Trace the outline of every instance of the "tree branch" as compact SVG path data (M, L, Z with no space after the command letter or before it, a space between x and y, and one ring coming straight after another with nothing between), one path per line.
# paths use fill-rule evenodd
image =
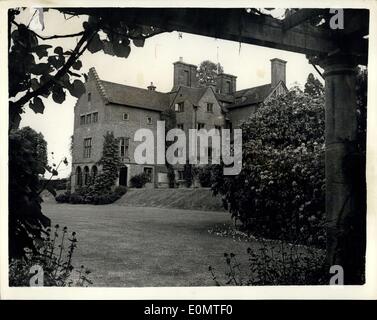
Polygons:
M36 90L32 91L28 91L25 95L15 102L13 103L13 107L17 107L20 108L33 98L38 96L47 92L51 86L65 74L83 53L87 47L90 41L94 35L98 30L98 29L90 30L85 30L80 40L77 44L71 55L63 67L59 69L57 73L48 81L41 86ZM83 50L80 50L85 42L87 42Z
M31 32L39 38L39 39L43 40L47 40L63 38L67 38L72 37L79 36L83 35L85 31L78 32L78 33L63 35L44 36L42 36L40 35L34 31L30 29L28 30ZM18 27L20 26L17 22L13 21L11 22Z

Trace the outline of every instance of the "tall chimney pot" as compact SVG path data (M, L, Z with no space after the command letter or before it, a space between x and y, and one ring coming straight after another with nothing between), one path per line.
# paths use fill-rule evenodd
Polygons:
M281 59L275 58L270 60L271 62L271 84L272 88L276 87L276 86L281 80L285 85L286 81L286 64L287 62Z

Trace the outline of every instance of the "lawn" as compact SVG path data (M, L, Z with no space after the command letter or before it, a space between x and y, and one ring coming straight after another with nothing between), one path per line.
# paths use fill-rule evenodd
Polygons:
M126 207L117 204L101 206L57 204L51 202L43 204L43 211L52 221L52 225L58 224L62 226L67 226L70 232L76 231L78 239L78 248L74 254L74 267L84 265L92 270L91 278L94 282L94 286L146 287L151 286L202 286L215 285L207 266L212 265L220 276L224 274L225 267L224 258L224 252L233 252L239 256L242 264L246 267L247 263L246 251L248 247L258 246L257 242L248 242L236 241L228 237L220 237L207 231L215 225L223 223L230 223L230 215L226 212L184 210L168 208Z

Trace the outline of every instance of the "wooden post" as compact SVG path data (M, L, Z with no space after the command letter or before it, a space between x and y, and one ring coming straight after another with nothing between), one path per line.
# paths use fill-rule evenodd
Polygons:
M338 55L322 60L321 64L324 69L325 86L326 128L325 132L326 144L326 202L327 224L327 265L341 265L344 270L345 284L361 284L363 280L365 245L365 210L363 194L362 177L366 173L361 170L361 159L357 147L357 115L356 92L356 64L354 59L349 56Z

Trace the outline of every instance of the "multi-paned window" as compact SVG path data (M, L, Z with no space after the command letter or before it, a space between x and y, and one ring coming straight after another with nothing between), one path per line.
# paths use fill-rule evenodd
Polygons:
M92 114L87 114L86 117L86 124L90 124L92 119Z
M120 157L123 158L128 157L129 143L129 138L121 137L120 140Z
M213 103L207 103L207 112L212 113L213 113Z
M94 123L98 122L98 112L93 112L95 113L90 113L85 115L81 115L80 118L80 125L82 125Z
M184 112L184 102L178 102L180 103L176 103L175 106L175 112Z
M92 142L92 138L85 138L84 141L84 158L90 158L91 156Z
M230 81L226 81L226 93L231 94L232 93L232 89L231 82Z

